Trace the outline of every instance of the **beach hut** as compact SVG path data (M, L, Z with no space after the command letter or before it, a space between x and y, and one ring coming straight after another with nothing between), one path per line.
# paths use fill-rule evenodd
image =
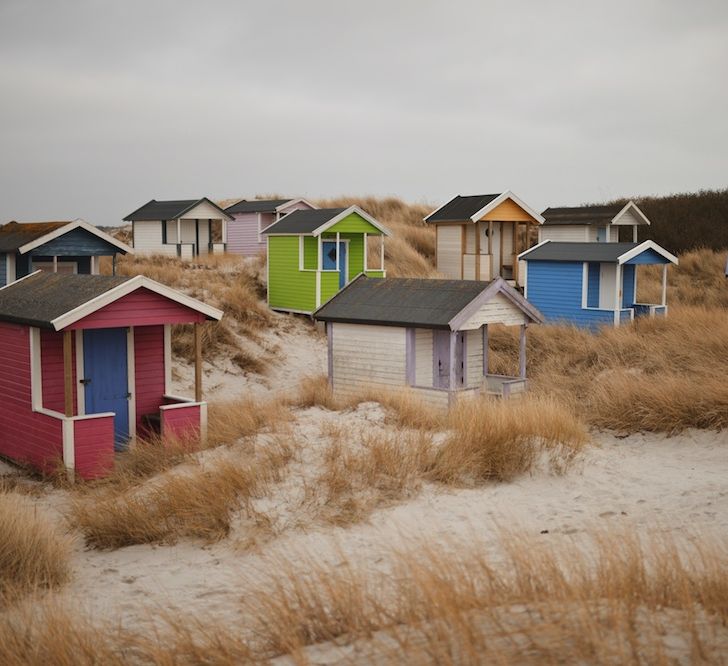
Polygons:
M595 329L602 325L616 326L640 316L666 316L667 266L679 263L676 257L652 241L640 243L603 242L557 242L546 240L521 254L519 258L526 263L524 295L542 312L548 322L565 323ZM637 268L641 265L662 265L662 295L660 304L637 303Z
M541 213L544 220L543 224L539 229L539 242L550 240L558 242L638 242L638 227L650 225L650 221L633 201L625 203L591 206L567 207L549 207Z
M361 276L315 312L314 317L326 323L328 343L328 375L335 394L346 397L369 389L384 390L410 389L426 402L436 407L446 408L456 400L484 393L504 397L523 392L526 388L526 331L529 324L542 322L541 314L514 288L500 277L490 282L457 280L392 278L374 279ZM488 358L488 330L494 324L520 327L520 362L517 377L490 374Z
M266 248L265 238L262 234L263 230L295 210L311 210L317 207L303 199L289 199L243 200L224 209L233 219L227 224L227 252L247 256L254 256L265 252Z
M162 435L190 433L206 436L206 404L202 399L200 324L207 320L220 320L222 312L143 276L130 277L59 274L37 272L0 289L0 425L0 455L46 471L60 464L84 478L99 477L109 470L115 450L124 450L137 436L158 428ZM195 332L195 397L181 398L171 393L171 325L193 323Z
M99 273L99 261L102 256L114 257L118 254L125 254L134 252L130 247L81 219L71 221L29 222L13 221L0 226L0 288L37 270L64 273L95 274Z
M337 208L294 211L262 231L267 240L267 297L269 306L273 309L306 314L310 314L361 273L374 277L385 277L384 262L384 237L390 235L389 230L356 205L345 208ZM374 242L379 246L372 248Z
M460 279L491 280L499 276L515 284L520 284L517 254L529 245L530 229L541 224L544 219L511 191L497 194L457 196L424 219L427 224L436 225L436 265L438 272L449 278Z
M201 255L224 252L227 236L227 223L233 218L208 198L193 200L170 200L162 201L152 200L125 217L124 221L132 223L133 246L138 254L160 254L189 260Z

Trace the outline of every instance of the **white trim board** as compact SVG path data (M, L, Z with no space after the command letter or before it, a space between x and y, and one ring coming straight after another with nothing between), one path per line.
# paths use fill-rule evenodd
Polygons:
M94 226L80 219L78 219L18 248L19 254L24 254L61 236L77 228L81 228L109 243L113 245L123 252L130 254L134 254L133 248L103 232Z
M56 331L61 330L104 307L129 294L140 288L145 288L191 309L201 313L214 320L220 320L223 315L222 311L183 294L178 291L159 283L144 276L138 275L77 307L51 321L52 325Z
M626 252L618 257L618 264L623 264L642 253L649 250L652 250L672 263L676 265L680 262L677 257L658 245L654 241L648 240L642 242L634 248Z

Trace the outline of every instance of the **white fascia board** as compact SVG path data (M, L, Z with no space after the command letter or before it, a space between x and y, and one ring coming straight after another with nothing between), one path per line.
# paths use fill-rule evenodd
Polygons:
M678 258L651 240L648 240L643 242L634 248L623 254L618 257L618 264L621 265L642 253L648 250L652 250L659 254L670 262L676 265L679 263Z
M645 224L650 225L651 223L649 219L645 215L634 202L630 200L618 214L613 218L611 223L616 225L620 224L619 220L628 210L632 210L642 219Z
M214 320L220 320L224 314L221 310L205 304L182 293L144 276L139 275L73 309L50 322L57 332L140 288L146 288L151 291L191 309L199 312Z
M374 218L356 205L352 205L322 225L311 232L313 236L318 236L340 221L351 214L356 213L380 231L386 236L391 236L391 232Z
M531 208L511 191L507 190L493 200L482 209L469 218L474 222L476 222L486 214L508 199L510 199L525 211L540 224L543 224L545 220L542 216Z
M519 254L517 257L519 260L521 259L528 254L538 248L546 244L551 242L551 239L547 239L539 243Z
M14 286L26 279L27 279L41 272L41 268L37 270L28 274L5 285L0 287L0 291Z
M134 254L133 248L116 239L83 220L79 219L22 246L18 250L19 254L24 254L77 228L81 228L109 243L113 245L123 252L130 254Z

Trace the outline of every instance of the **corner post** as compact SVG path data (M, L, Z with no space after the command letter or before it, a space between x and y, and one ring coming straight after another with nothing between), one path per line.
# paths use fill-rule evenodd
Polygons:
M202 356L201 325L198 323L194 323L194 346L195 368L195 402L202 402Z
M454 331L450 331L449 338L449 381L448 390L453 391L456 387L456 370L455 366L456 360L456 346L457 342L456 338L459 332Z
M333 322L326 322L327 344L327 364L328 382L331 389L333 389L334 381L334 375L333 336Z
M488 328L488 324L484 324L481 328L482 328L482 340L483 350L482 354L483 372L484 377L489 374L489 349Z
M67 417L73 417L73 346L72 348L73 333L70 329L63 332L63 353L64 375L64 415Z
M520 328L519 360L520 379L526 379L526 335L527 323L523 323Z
M668 264L663 264L662 279L661 305L666 306L667 288L667 274Z

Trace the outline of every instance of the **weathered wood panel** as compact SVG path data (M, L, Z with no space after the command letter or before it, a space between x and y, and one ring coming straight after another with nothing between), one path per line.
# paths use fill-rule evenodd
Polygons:
M483 380L483 338L481 329L473 329L466 332L466 352L467 356L466 367L466 387L476 387L481 385Z
M433 386L433 334L432 330L426 329L416 329L415 338L415 363L416 367L415 382L417 386Z
M453 279L462 279L461 265L462 247L462 225L439 225L437 231L437 269L443 276Z
M507 325L519 325L526 322L526 318L522 311L503 295L499 293L481 307L461 328L463 330L469 330L480 328L483 324L500 323Z

